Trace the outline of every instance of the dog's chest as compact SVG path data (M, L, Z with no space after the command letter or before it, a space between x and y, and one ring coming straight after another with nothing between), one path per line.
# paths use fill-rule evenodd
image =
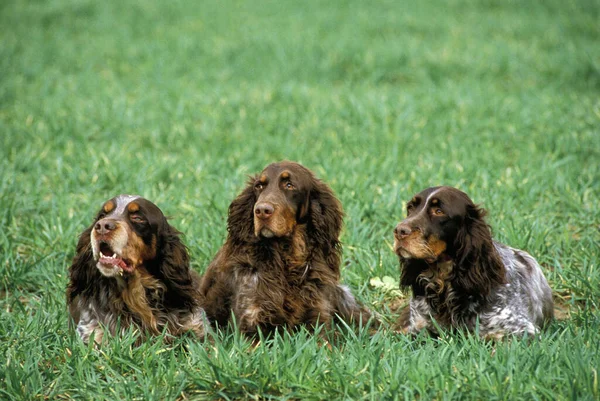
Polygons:
M306 299L303 295L304 291L304 284L288 281L284 274L269 274L269 272L253 272L238 276L238 292L236 298L236 314L252 326L267 324L279 325L284 324L295 324L300 320L308 306Z
M449 279L451 275L454 266L452 261L444 261L432 266L420 274L417 280L424 293L425 299L435 317L439 322L443 322L447 320L451 320L448 314L452 313L450 305L454 299L454 291L451 283Z

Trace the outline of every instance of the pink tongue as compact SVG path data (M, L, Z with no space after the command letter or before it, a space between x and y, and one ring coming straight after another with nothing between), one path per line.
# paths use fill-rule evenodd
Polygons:
M113 258L101 257L99 262L106 265L110 265L117 266L129 272L131 272L133 269L128 266L127 265L122 259L118 258Z

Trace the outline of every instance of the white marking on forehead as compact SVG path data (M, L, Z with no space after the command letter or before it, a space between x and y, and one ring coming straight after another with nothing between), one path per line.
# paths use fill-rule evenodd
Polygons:
M425 201L424 204L427 205L427 204L431 198L437 194L437 193L443 189L441 186L440 188L439 188L430 194Z
M428 213L427 209L427 205L430 199L443 189L443 187L441 187L434 191L428 196L423 204L422 203L423 207L419 213L417 213L417 216L423 214L423 213L427 214Z
M115 199L116 205L115 209L111 212L110 211L109 215L119 215L123 214L128 204L135 200L140 198L140 196L136 195L129 195L124 194L117 196Z

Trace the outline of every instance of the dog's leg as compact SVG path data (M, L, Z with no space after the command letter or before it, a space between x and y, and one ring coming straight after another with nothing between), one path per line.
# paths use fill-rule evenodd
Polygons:
M94 343L100 344L104 333L97 320L92 315L91 311L87 310L83 310L81 313L79 322L77 326L77 332L82 340L87 344L93 332Z
M355 298L348 287L343 285L338 285L333 289L334 296L332 302L336 313L344 322L355 325L365 325L370 322L370 325L375 328L378 326L379 322L376 316L368 309L359 303Z
M411 334L415 335L424 329L435 330L435 328L431 321L431 311L425 299L418 297L416 298L412 298L409 305L402 313L399 320L399 331L404 334Z

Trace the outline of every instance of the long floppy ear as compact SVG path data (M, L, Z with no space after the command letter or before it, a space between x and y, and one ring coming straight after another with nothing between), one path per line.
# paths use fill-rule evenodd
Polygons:
M254 190L254 186L255 178L250 178L245 189L233 200L229 207L228 218L228 228L229 238L235 242L249 242L253 240L254 236L254 206L257 199Z
M93 225L85 230L80 236L76 248L76 252L69 270L69 283L67 287L67 303L69 304L80 294L95 283L100 274L94 265L91 244L91 235Z
M180 238L181 234L178 230L168 224L165 217L163 227L159 233L159 244L158 249L160 253L157 258L158 264L157 269L159 275L163 278L167 288L166 298L172 300L178 304L182 302L189 306L194 306L197 302L197 292L190 267L189 256L188 250Z
M455 243L456 255L456 273L454 281L454 285L463 289L466 293L486 297L494 286L505 282L505 269L500 257L493 244L490 228L485 221L486 211L473 204L468 204L465 220L457 235Z
M341 204L332 191L329 186L317 179L315 179L310 195L310 215L308 223L308 227L310 231L310 237L322 253L329 267L339 274L341 248L339 237L343 222L344 215Z

